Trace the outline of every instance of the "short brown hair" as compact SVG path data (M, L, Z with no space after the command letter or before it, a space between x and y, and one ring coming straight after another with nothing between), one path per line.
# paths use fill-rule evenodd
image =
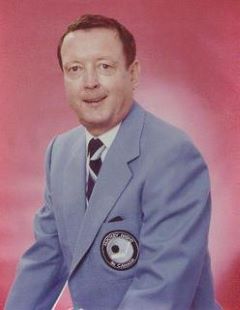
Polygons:
M82 16L77 20L70 24L65 32L60 39L57 50L57 55L60 67L63 69L61 54L61 50L64 38L68 33L83 29L102 28L110 29L115 30L118 34L123 46L123 50L125 55L127 68L135 60L136 54L136 45L134 37L129 31L126 27L119 23L117 20L100 15L93 15L87 14Z

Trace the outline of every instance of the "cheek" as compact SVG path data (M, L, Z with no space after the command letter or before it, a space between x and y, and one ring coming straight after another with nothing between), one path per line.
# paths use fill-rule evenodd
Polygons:
M77 95L79 93L77 85L73 83L65 82L64 83L66 98L69 100L73 100Z
M123 82L123 83L118 85L115 89L115 98L116 96L121 103L122 103L127 100L129 100L132 96L133 95L132 88L130 83L127 83Z
M103 81L101 85L106 89L107 89L112 96L116 96L120 98L124 97L130 92L131 88L131 83L128 78L128 76L120 78L122 79L117 79L109 81Z

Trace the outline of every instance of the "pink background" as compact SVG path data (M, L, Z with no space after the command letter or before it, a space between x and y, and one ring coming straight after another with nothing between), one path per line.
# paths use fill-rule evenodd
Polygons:
M43 186L43 161L45 148L52 136L78 124L77 119L65 103L62 75L58 67L56 55L56 47L60 36L68 23L84 13L99 13L117 18L135 34L138 48L138 57L142 63L142 76L140 86L136 93L136 99L157 115L182 128L190 134L208 162L212 183L213 209L210 236L210 247L217 297L224 307L229 310L240 309L240 213L238 195L240 188L240 110L239 106L240 82L240 0L213 0L209 1L181 0L123 0L119 1L107 0L69 0L65 1L53 0L43 1L21 0L7 0L0 3L0 88L1 99L0 122L0 175L0 308L2 308L9 286L13 279L18 258L32 241L32 221L35 211L41 205ZM66 309L72 305L66 291L56 308Z

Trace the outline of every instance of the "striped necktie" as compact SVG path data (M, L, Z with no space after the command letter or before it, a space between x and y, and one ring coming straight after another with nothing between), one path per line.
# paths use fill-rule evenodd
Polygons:
M102 164L101 155L105 148L105 146L100 139L92 138L89 142L88 147L89 165L89 169L87 186L86 195L87 201L89 201L92 192L99 172Z

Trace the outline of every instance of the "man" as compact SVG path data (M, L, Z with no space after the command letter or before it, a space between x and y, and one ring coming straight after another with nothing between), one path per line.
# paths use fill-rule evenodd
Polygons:
M139 69L134 38L126 28L113 19L96 15L85 15L69 26L59 43L58 52L59 62L63 71L67 100L77 115L82 125L56 137L49 145L46 157L46 185L44 205L36 215L34 226L36 242L23 256L16 279L5 306L7 310L20 310L51 309L67 280L75 309L98 310L120 309L125 310L139 309L182 310L192 309L207 310L219 309L214 300L210 265L207 245L210 211L209 179L206 166L201 156L184 133L149 114L133 100L133 92L138 83Z

